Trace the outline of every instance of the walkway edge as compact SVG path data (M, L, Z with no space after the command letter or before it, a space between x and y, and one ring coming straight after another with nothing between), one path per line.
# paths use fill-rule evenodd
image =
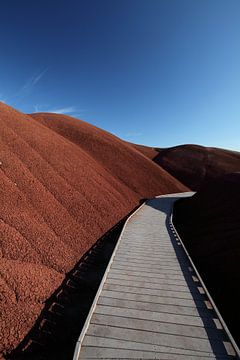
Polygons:
M90 323L91 318L97 304L97 302L103 287L109 271L120 242L123 234L127 225L129 221L146 203L147 202L143 202L127 219L124 225L118 240L106 269L104 275L100 284L92 305L90 309L84 325L77 342L75 348L74 354L73 356L73 360L78 360L81 348L82 342L83 340Z
M170 216L170 228L172 227L171 231L172 230L176 235L176 236L188 258L194 271L198 278L200 283L204 290L220 322L233 348L236 353L237 356L240 360L240 350L237 345L228 328L219 311L206 286L197 269L195 266L193 261L184 244L174 225L173 221L173 217L174 205Z

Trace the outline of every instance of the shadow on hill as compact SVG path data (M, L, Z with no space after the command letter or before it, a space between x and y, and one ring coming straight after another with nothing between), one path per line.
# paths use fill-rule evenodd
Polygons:
M170 218L174 202L179 198L169 196L165 198L161 198L161 201L157 198L148 201L147 205L156 209L166 214L166 228L170 238L183 275L185 279L194 301L199 315L201 319L208 338L211 345L212 350L216 357L218 359L228 358L223 342L224 341L229 341L224 331L220 329L217 329L214 319L218 319L214 309L207 309L208 299L205 293L202 293L203 289L200 282L198 281L197 277L185 252L179 241L179 239L172 226L171 218ZM194 338L194 331L193 336Z
M86 319L102 278L125 222L129 215L138 208L138 206L126 216L100 238L97 241L66 276L64 280L60 286L45 303L44 308L37 319L33 327L15 350L5 356L6 359L17 360L25 360L29 359L40 360L68 360L72 359L76 343Z

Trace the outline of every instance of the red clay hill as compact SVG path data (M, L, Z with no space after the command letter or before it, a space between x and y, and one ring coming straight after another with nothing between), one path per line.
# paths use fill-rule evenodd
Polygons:
M214 179L225 174L233 172L240 171L240 153L227 150L196 145L182 145L163 149L158 149L159 153L153 160L184 184L193 190L198 190L202 184L209 180Z
M65 275L96 240L138 204L140 199L166 193L186 191L188 189L164 170L131 145L106 132L84 122L64 115L42 114L26 115L0 102L1 151L0 156L1 205L0 248L0 279L1 285L0 306L1 310L0 351L2 355L16 347L32 326L44 305L44 301L50 296L63 280Z
M240 320L239 306L240 302L240 294L239 290L240 278L239 264L240 260L240 172L225 175L206 184L193 197L180 200L175 204L175 211L174 222L185 244L206 284L231 332L239 344L240 334L240 330L239 326Z
M156 148L142 145L130 143L127 144L129 144L139 151L144 155L150 159L154 159L158 156L159 152Z

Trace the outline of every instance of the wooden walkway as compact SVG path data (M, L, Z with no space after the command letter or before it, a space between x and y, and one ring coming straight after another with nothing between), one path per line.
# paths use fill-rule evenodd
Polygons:
M216 359L233 359L235 352L225 333L217 316L189 262L188 258L180 243L173 234L170 224L170 218L173 202L181 196L187 196L192 194L174 194L163 196L150 200L129 218L123 230L77 344L74 356L74 360L87 359L161 359L165 360Z

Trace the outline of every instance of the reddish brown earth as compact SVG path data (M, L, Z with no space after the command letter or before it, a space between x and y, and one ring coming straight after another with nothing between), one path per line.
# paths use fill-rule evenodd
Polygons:
M239 269L240 257L240 173L233 173L211 181L207 184L197 193L191 198L181 200L175 204L175 211L174 222L201 275L206 283L223 317L230 329L236 340L240 345L240 314L239 310L240 298L239 286L240 282L240 273Z
M181 145L179 146L163 149L159 149L159 155L153 160L156 162L176 178L187 186L193 190L198 190L204 182L232 172L240 171L240 153L222 149L199 146L200 145Z
M158 194L184 191L188 189L131 145L106 132L84 122L64 115L44 114L25 115L0 102L0 125L1 131L0 174L1 214L0 225L0 280L1 284L0 299L1 318L0 341L0 351L2 355L16 347L31 328L44 305L45 301L61 283L65 275L96 240L139 203L140 198L152 197Z
M136 144L131 143L127 143L129 144L139 151L144 155L150 159L154 159L157 155L158 157L159 152L158 150L152 147Z

